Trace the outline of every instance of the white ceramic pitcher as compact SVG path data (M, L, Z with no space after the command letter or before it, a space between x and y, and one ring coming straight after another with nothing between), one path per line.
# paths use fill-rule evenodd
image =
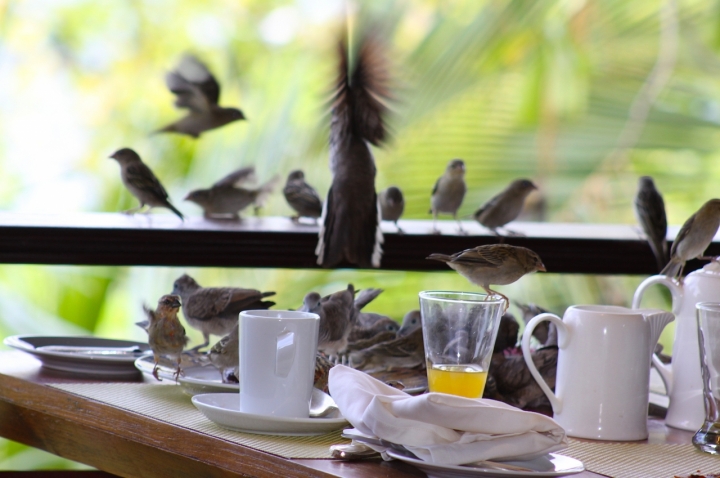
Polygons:
M682 286L677 280L661 275L651 276L641 283L634 294L633 309L638 307L647 288L655 284L662 284L670 290L672 297L672 310L677 318L671 365L664 365L657 356L653 356L653 364L661 375L670 399L669 406L665 422L669 426L685 430L696 431L702 426L705 417L697 332L696 304L700 302L720 302L720 263L712 262L701 269L690 273L684 280Z
M675 318L671 313L653 309L635 310L622 307L598 305L578 305L567 308L563 319L548 313L537 315L527 324L522 339L523 355L531 373L551 402L555 420L573 437L603 440L642 440L648 437L647 419L650 364L652 354L663 328ZM559 350L555 394L548 386L537 370L531 358L530 339L536 325L547 319L557 325Z

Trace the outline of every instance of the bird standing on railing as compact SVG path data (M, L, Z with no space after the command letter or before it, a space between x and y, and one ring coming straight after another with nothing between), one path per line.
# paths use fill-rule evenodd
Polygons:
M300 217L308 217L317 220L322 214L322 201L319 195L315 189L305 181L304 171L296 170L289 173L283 192L285 198L289 206L298 214L292 218L294 222L298 221Z
M275 294L275 292L261 292L257 290L229 287L213 287L203 288L189 275L185 274L174 282L173 293L182 297L182 309L186 320L190 326L202 332L204 339L204 343L192 348L193 352L208 345L210 335L224 336L230 333L238 322L238 316L241 311L257 309L267 309L275 304L274 302L261 300Z
M392 221L395 225L397 227L398 233L403 233L397 222L402 215L405 205L403 195L400 189L394 185L382 190L378 197L381 210L381 216L382 220Z
M672 245L670 256L670 261L661 272L661 274L674 277L681 277L685 262L690 259L699 258L711 243L720 226L720 199L711 199L701 206L699 210L687 219L681 228Z
M220 93L220 85L204 64L194 56L185 54L174 71L168 73L165 78L167 87L176 96L175 106L179 108L187 108L189 111L188 115L173 123L160 129L155 132L173 132L187 135L197 138L203 132L220 127L235 121L245 119L244 115L240 109L222 107L218 105Z
M529 249L505 244L492 244L469 249L450 255L434 253L426 258L444 262L472 283L481 287L490 295L497 294L505 300L505 311L509 305L509 299L504 295L491 289L489 285L507 285L513 283L526 274L537 271L547 271L538 254Z
M347 42L342 42L339 49L339 77L332 107L330 133L330 167L334 178L326 198L316 251L317 263L324 267L333 267L343 264L351 264L363 268L380 267L383 237L380 227L380 209L375 188L376 165L369 145L380 145L386 139L386 128L384 118L387 108L383 102L389 95L386 64L380 43L371 35L365 34L358 42L357 54L353 55L355 65L351 65Z
M237 170L217 182L207 189L200 189L192 191L184 199L198 204L203 209L205 218L224 218L239 219L241 211L253 203L256 212L264 203L267 198L272 192L277 182L277 176L271 179L258 188L252 189L238 187L254 175L254 168L249 167Z
M525 200L529 194L538 188L530 180L524 179L519 179L512 182L508 187L492 198L479 208L472 216L482 225L492 231L495 235L499 235L497 229L503 227L510 222L516 219L520 214L523 208ZM518 234L511 231L506 231L514 236Z
M662 270L664 266L668 263L667 228L667 221L665 207L663 198L656 188L652 178L648 176L643 176L639 180L637 193L634 202L634 209L637 220L645 234L658 264L658 270Z
M444 173L436 182L431 194L431 208L429 212L433 214L433 233L439 234L440 232L436 225L438 213L443 213L452 214L458 225L458 231L461 235L466 233L457 217L457 212L462 204L467 188L464 180L465 170L465 163L460 159L454 159L449 162Z
M164 356L176 360L177 368L174 377L176 381L181 373L181 358L183 350L187 343L186 333L177 316L178 311L181 306L180 298L175 295L163 295L159 300L155 311L143 306L148 320L136 324L147 331L149 345L153 352L154 360L153 376L159 381L158 370L160 358Z
M168 195L165 189L148 166L144 164L138 154L133 150L129 148L122 148L111 155L110 158L115 159L120 165L122 181L126 187L140 202L140 206L124 212L130 214L142 209L145 205L149 206L148 212L152 207L164 207L170 210L183 220L183 215L169 202Z

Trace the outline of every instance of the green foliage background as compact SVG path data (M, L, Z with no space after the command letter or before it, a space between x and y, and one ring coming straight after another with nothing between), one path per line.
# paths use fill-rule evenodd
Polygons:
M334 50L344 22L381 24L387 35L396 98L390 123L394 139L376 153L379 189L395 183L403 189L407 203L405 218L426 219L430 189L450 158L461 157L467 162L469 191L460 213L468 214L517 176L531 177L541 185L546 221L633 223L631 203L638 175L651 174L665 196L670 224L681 224L704 200L717 195L720 106L718 2L705 0L449 0L370 0L349 4L336 0L259 1L255 0L147 0L96 2L87 0L0 1L0 208L10 211L53 214L82 211L117 211L134 206L134 199L119 185L117 165L105 158L123 145L135 148L166 185L174 201L186 214L200 214L194 205L179 201L187 191L210 184L236 167L254 164L261 180L302 167L310 181L323 193L331 183L327 162L327 101L334 74ZM102 336L143 338L143 332L132 324L140 318L142 302L152 304L185 271L205 285L233 285L278 291L278 308L296 308L310 289L329 294L352 281L358 288L379 287L386 289L371 308L397 318L416 306L418 290L472 288L455 273L435 273L116 267L56 267L4 265L0 267L0 335L93 333ZM186 50L204 58L222 85L221 104L240 105L249 120L210 133L199 139L147 134L178 116L162 77ZM572 303L607 303L627 305L641 277L595 277L551 274L533 275L501 290L517 300L537 302L559 313ZM655 66L661 35L677 52L637 138L626 152L615 150L630 110ZM0 469L64 468L81 466L7 441L0 441ZM290 215L290 210L277 193L262 212L267 215ZM674 36L661 28L662 9L669 9L680 33ZM647 303L667 305L659 290ZM668 349L673 338L670 328L661 339Z

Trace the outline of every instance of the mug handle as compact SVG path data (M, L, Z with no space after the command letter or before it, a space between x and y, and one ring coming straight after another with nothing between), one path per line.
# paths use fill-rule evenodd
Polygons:
M647 289L653 285L658 284L663 285L670 290L672 299L672 312L675 317L680 317L680 309L681 311L684 296L683 289L676 280L664 275L654 275L646 279L639 285L634 294L632 305L632 309L639 309L644 294ZM672 392L673 376L671 366L663 363L657 355L658 354L652 353L651 362L660 375L665 387L668 397Z
M527 324L523 333L521 346L524 359L532 376L550 401L554 414L559 414L562 410L562 402L553 392L547 384L537 369L532 359L530 348L530 341L532 333L538 324L547 319L556 325L558 333L558 347L561 349L566 347L568 339L568 329L564 322L556 315L549 313L542 313L530 320Z

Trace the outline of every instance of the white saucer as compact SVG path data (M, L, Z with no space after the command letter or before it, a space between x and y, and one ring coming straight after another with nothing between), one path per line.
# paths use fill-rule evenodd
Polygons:
M220 371L212 364L204 365L194 362L188 355L183 355L181 363L183 373L178 379L178 383L182 386L183 390L187 395L192 396L199 394L214 393L239 393L239 384L235 383L223 383ZM176 363L161 358L158 369L158 375L160 378L174 381L174 375L176 368ZM154 365L154 360L152 356L140 357L135 362L135 367L151 378Z
M126 377L135 377L139 374L133 364L140 355L150 353L148 344L137 341L117 340L92 337L66 336L11 336L4 339L4 344L30 354L39 359L44 367L74 374L119 378Z
M347 421L343 418L289 418L258 415L240 412L240 395L224 393L212 393L192 396L192 403L209 419L224 428L236 431L266 435L308 436L325 434L346 427Z
M407 456L395 450L390 449L386 452L390 457L400 460L417 467L427 474L428 478L464 478L497 477L535 478L540 477L561 477L580 473L585 470L583 463L573 458L554 453L550 453L534 459L533 460L498 462L499 465L505 464L530 469L526 471L521 471L485 468L479 466L467 465L458 466L433 464L416 458Z

